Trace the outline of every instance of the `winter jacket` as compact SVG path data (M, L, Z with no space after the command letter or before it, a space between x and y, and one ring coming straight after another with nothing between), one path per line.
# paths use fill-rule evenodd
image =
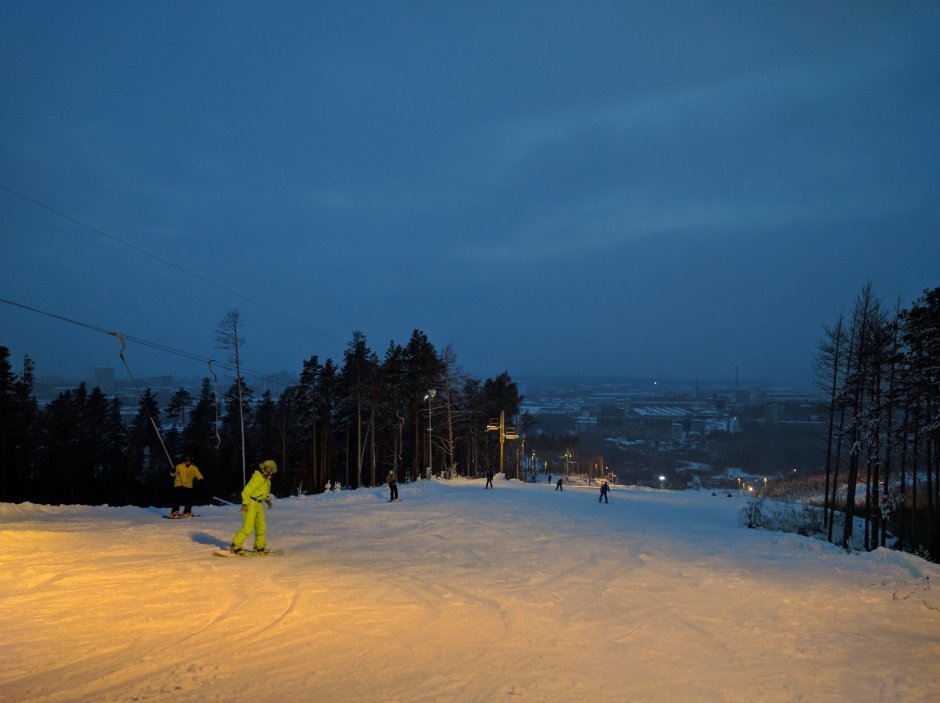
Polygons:
M259 502L270 500L270 490L271 484L270 479L265 477L260 470L256 470L244 488L241 495L242 499L242 504L248 505L253 501Z
M174 477L174 487L179 487L192 488L195 479L201 480L204 478L197 466L193 464L187 466L184 462L175 466Z

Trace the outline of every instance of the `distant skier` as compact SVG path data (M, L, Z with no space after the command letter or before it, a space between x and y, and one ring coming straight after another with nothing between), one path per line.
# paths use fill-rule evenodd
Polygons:
M603 501L605 503L609 503L608 497L609 489L610 491L607 481L604 481L600 487L600 491L599 502Z
M398 500L398 490L395 469L390 469L387 475L386 480L390 490L390 495L389 502L396 500Z
M563 478L559 478L557 481L555 490L558 491L562 491L563 493Z
M254 552L268 554L266 528L266 518L262 503L266 504L269 510L272 508L270 493L271 483L271 477L277 470L277 466L274 460L266 460L261 463L244 488L241 495L242 499L241 511L244 516L242 528L235 534L230 549L234 554L241 554L245 553L243 545L248 535L254 532Z
M177 518L183 517L192 518L193 488L193 480L203 480L203 476L197 466L192 463L191 455L185 455L183 462L176 465L172 475L174 479L173 500L173 505L170 517ZM179 513L182 504L184 511Z
M493 473L491 470L486 472L486 480L485 489L490 489L494 488L493 483Z
M553 474L549 473L547 479L547 483L550 484L552 483L552 475Z

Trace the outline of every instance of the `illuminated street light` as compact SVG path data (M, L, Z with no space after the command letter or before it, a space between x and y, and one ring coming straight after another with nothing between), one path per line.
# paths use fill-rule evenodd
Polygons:
M428 403L429 412L428 435L428 446L429 450L427 474L427 478L431 477L433 470L433 457L432 434L432 408L431 401L436 395L437 391L434 389L430 389L424 398Z

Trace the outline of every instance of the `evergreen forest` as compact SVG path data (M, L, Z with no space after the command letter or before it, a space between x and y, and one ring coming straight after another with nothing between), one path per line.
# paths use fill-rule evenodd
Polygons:
M390 343L382 359L370 348L362 332L353 332L340 364L313 356L304 361L297 385L287 387L274 398L269 390L256 397L240 372L228 389L217 389L215 379L204 377L197 397L180 388L162 408L151 388L141 389L135 415L122 418L121 401L83 383L41 407L34 398L35 368L28 356L19 374L12 369L9 349L0 345L0 454L3 470L0 501L63 504L167 506L172 502L172 470L189 453L206 479L195 484L197 503L217 497L240 503L240 490L260 460L274 459L279 467L271 486L276 495L316 493L338 486L355 488L382 484L391 469L402 482L426 476L429 469L439 476L474 475L499 468L499 436L485 429L490 418L517 416L522 399L516 383L505 372L483 382L462 372L450 347L438 352L423 332L415 330L406 345ZM227 327L235 333L222 335L237 356L237 327ZM237 312L229 314L228 323L238 320Z

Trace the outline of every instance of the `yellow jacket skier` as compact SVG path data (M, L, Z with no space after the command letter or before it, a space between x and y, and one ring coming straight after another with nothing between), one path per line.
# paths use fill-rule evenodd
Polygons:
M265 460L259 466L242 491L242 503L243 523L242 527L235 535L230 548L233 553L240 554L246 553L243 546L248 535L254 532L254 552L265 554L270 552L266 545L266 519L262 503L266 503L269 510L272 506L270 497L271 477L277 470L277 464L272 460Z
M203 480L203 476L197 466L192 463L191 455L185 455L183 463L177 464L172 475L174 479L174 499L172 511L170 517L176 518L181 517L192 517L192 492L194 480ZM185 511L180 515L179 509L182 504Z

